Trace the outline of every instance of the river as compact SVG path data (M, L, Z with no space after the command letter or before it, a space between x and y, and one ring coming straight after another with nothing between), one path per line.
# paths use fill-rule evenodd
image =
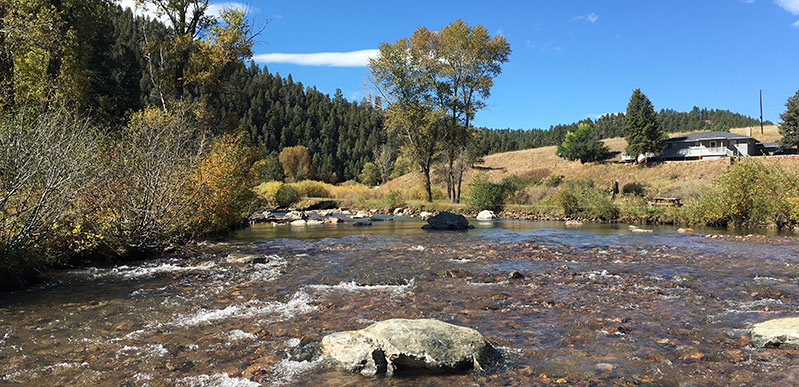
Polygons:
M254 386L259 385L527 385L531 384L622 385L654 384L665 385L799 385L799 351L753 348L747 332L751 324L769 319L799 315L799 240L789 236L708 238L701 234L679 234L671 227L654 228L655 233L633 233L624 225L591 225L567 230L562 224L513 221L484 223L472 221L477 227L467 232L425 232L418 220L375 222L373 226L327 225L300 227L259 225L240 231L226 242L197 244L163 259L54 273L48 285L0 296L0 385ZM325 368L319 358L318 341L328 333L359 328L388 318L434 318L479 330L503 355L502 363L486 372L442 376L412 375L391 379L373 379ZM268 262L248 265L225 263L228 253L258 254L268 258Z

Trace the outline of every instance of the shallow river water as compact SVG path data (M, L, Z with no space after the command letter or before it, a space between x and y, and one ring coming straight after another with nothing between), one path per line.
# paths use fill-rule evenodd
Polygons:
M673 228L656 228L653 234L631 233L626 226L588 225L579 229L564 229L560 223L507 222L481 223L468 232L424 232L419 221L376 222L370 227L331 225L301 227L260 225L243 230L226 243L193 245L166 259L56 273L51 285L0 296L0 385L254 386L259 385L516 385L545 384L598 385L799 385L799 351L753 348L747 329L760 320L799 315L799 240L789 237L709 239L700 234L677 234ZM325 368L319 357L318 341L328 333L359 328L388 318L434 318L479 330L503 355L500 365L483 372L444 376L407 375L392 379L368 378ZM269 263L245 265L225 263L227 254L236 252L267 256ZM525 278L509 278L515 270Z

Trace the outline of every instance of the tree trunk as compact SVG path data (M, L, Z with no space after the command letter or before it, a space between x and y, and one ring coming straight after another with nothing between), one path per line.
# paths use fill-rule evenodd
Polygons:
M426 165L422 166L422 171L425 179L425 183L426 201L428 202L432 202L431 180L430 175L430 167L428 162L428 165Z

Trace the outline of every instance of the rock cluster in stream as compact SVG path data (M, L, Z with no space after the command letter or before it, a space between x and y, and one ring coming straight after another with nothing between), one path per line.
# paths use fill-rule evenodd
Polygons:
M323 358L336 368L369 376L380 375L391 376L402 371L434 373L442 373L468 369L482 370L485 366L498 358L498 353L482 335L474 329L462 327L431 319L392 319L376 323L361 330L334 333L324 337L321 344Z

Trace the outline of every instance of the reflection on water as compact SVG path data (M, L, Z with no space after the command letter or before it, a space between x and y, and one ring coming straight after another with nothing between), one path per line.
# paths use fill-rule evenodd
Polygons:
M55 385L253 385L266 384L385 385L390 381L352 375L325 368L314 345L324 335L335 331L356 329L387 318L435 318L480 330L504 353L503 365L484 374L421 376L400 380L400 384L449 385L478 384L736 384L789 385L799 383L799 352L754 349L746 332L752 323L799 313L799 244L792 238L712 239L699 235L677 233L673 227L655 227L652 234L632 234L626 225L591 225L569 230L560 223L511 221L474 223L476 228L467 232L425 232L418 220L374 222L373 226L329 225L297 227L262 224L238 232L231 241L213 246L189 248L174 257L145 262L57 273L51 286L0 296L0 383ZM265 256L266 263L244 265L226 263L226 255L235 252ZM525 278L510 278L515 270Z

